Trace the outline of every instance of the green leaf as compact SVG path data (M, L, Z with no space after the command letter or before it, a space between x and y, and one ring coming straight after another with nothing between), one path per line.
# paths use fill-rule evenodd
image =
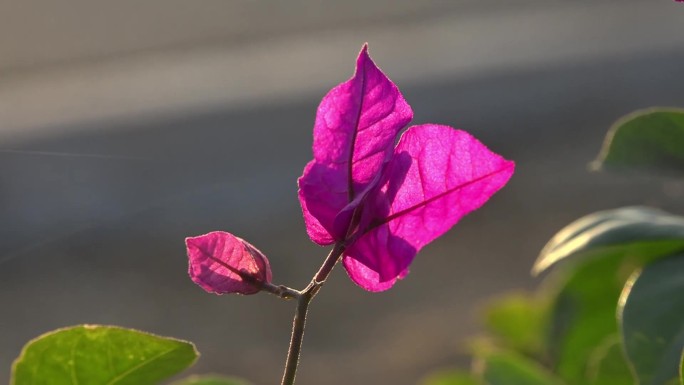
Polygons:
M433 373L429 375L419 383L422 385L482 385L482 383L470 373L461 370L452 369L450 370L445 370Z
M522 293L515 293L490 301L485 310L485 325L497 338L502 345L513 350L536 356L541 356L545 342L548 307L547 301Z
M596 212L576 220L557 233L547 244L543 249L533 267L533 274L538 274L560 261L573 257L580 256L602 255L608 252L619 251L626 255L647 257L653 259L672 254L684 249L684 217L673 215L657 209L645 207L626 207L616 209Z
M249 385L246 381L237 378L214 375L193 375L172 384L173 385Z
M588 384L593 385L624 385L635 384L633 375L625 357L621 341L620 336L617 334L607 338L599 345L593 351L589 361L587 370Z
M10 385L146 385L156 384L190 366L197 358L198 354L193 344L180 340L158 336L134 330L110 326L90 325L82 325L52 331L36 338L25 345L19 357L14 361Z
M635 273L626 286L620 301L619 317L621 321L622 333L627 354L641 385L650 385L677 384L680 371L681 357L684 346L684 255L677 255L646 266L641 273Z
M610 128L601 151L597 160L592 163L593 169L609 168L624 169L629 168L659 170L684 174L684 109L653 108L646 110L637 111L621 119Z
M475 366L485 382L489 385L559 385L563 384L561 380L557 378L536 362L532 361L521 355L514 353L494 350L486 353L480 352L477 360Z
M586 384L590 362L597 344L609 337L618 335L619 331L616 317L617 305L622 289L632 272L639 268L639 259L627 257L617 249L598 258L583 260L578 264L567 270L559 270L554 278L557 292L551 306L550 329L548 340L548 348L553 366L559 375L571 384Z
M586 383L588 363L597 342L617 333L618 327L615 316L619 297L623 287L632 272L649 262L684 250L684 218L666 213L660 210L643 207L628 207L598 212L584 217L565 227L546 245L536 263L533 272L540 272L560 261L571 259L574 263L568 264L556 274L555 290L556 294L551 306L550 329L548 347L554 366L562 377L571 383Z
M680 365L680 379L681 385L684 385L684 348L682 351L682 355Z

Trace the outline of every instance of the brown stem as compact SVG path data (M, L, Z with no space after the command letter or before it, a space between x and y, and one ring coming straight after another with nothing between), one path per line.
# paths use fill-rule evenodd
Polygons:
M311 301L324 283L343 253L345 246L337 242L314 277L307 287L299 293L296 312L294 317L292 334L281 385L293 385L295 380L296 371L298 366L302 344L307 312Z
M267 282L260 283L262 290L279 297L286 300L297 299L301 296L301 292L283 285L275 285Z

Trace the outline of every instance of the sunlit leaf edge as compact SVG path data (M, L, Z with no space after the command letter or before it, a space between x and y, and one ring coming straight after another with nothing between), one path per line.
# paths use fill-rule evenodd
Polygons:
M649 115L661 113L684 113L684 109L679 107L650 107L648 108L636 110L620 118L610 126L605 137L597 158L588 164L591 171L604 171L608 169L626 169L626 167L617 167L614 165L606 165L605 160L610 153L613 140L615 136L620 128L636 119L642 118Z
M628 206L615 209L598 211L579 218L564 227L553 236L542 249L532 268L532 275L536 276L562 261L567 260L571 257L578 257L609 252L611 248L617 248L642 247L646 249L656 246L668 246L668 251L661 255L666 255L684 250L684 217L678 216L659 209L643 206ZM643 240L636 237L627 241L619 239L607 243L605 239L622 231L634 233L637 226L650 226L656 233L666 230L674 230L673 235L669 236L661 235L655 236L645 233Z

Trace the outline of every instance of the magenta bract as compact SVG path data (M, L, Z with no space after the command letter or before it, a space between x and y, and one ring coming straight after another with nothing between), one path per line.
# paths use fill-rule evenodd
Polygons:
M365 45L357 59L356 72L352 78L332 89L323 99L318 108L314 128L313 160L306 165L303 176L299 179L299 196L303 209L307 232L312 240L321 245L331 244L345 237L348 223L334 227L335 217L354 198L364 194L364 190L376 183L383 165L389 160L396 137L401 129L412 119L413 113L396 86L377 68L368 55Z
M219 294L233 293L246 294L253 294L259 292L263 283L271 283L272 275L268 260L259 250L244 240L226 232L216 231L203 235L186 238L186 246L189 259L189 275L194 282L208 292Z
M350 80L335 87L324 97L318 109L314 131L313 159L305 168L299 180L299 197L308 234L313 241L322 245L340 242L345 243L344 265L351 279L365 290L380 291L388 289L398 280L406 276L410 263L421 248L447 231L465 215L481 206L511 178L515 164L492 152L468 133L448 127L430 124L410 127L394 147L398 134L412 118L412 111L397 88L374 64L364 46L357 61L356 72Z

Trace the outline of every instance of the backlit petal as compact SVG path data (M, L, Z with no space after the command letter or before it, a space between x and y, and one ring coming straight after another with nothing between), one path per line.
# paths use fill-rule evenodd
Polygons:
M194 282L208 292L219 294L233 293L246 294L253 294L261 290L260 283L271 282L272 276L268 260L259 250L244 240L226 232L216 231L204 235L186 238L186 244L189 261L189 275Z
M348 248L348 257L358 260L361 264L379 274L379 282L390 282L408 267L419 250L428 243L446 232L464 216L483 205L490 197L507 183L514 171L514 163L491 151L468 133L445 126L433 125L413 126L403 134L386 169L383 183L366 203L364 215L371 218L369 226L356 242Z
M412 119L412 111L394 83L389 80L371 60L365 45L358 57L354 76L349 80L333 88L323 99L318 108L314 128L313 161L308 164L299 180L299 197L306 221L307 231L314 243L327 244L344 236L344 231L334 230L333 223L336 215L351 201L378 180L378 175L391 155L397 133Z
M384 291L390 289L395 284L397 280L402 279L409 273L408 268L403 271L394 278L381 282L378 273L364 265L356 259L346 256L343 260L344 267L352 281L367 291L376 292Z

